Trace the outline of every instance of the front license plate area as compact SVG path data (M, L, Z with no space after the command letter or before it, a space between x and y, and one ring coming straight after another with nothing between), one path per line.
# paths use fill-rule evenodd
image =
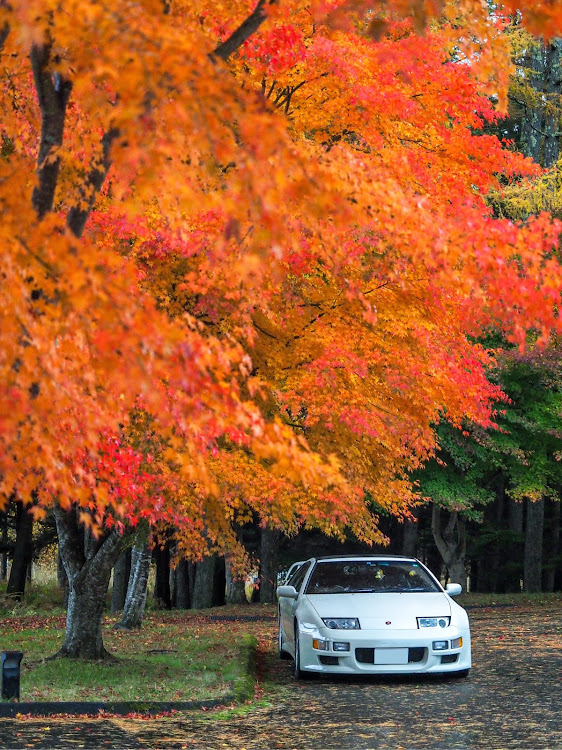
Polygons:
M374 665L393 665L408 664L409 657L408 648L376 648L374 651Z

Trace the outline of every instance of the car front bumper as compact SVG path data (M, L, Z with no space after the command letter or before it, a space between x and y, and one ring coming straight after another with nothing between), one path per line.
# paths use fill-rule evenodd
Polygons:
M335 630L302 624L299 631L301 666L304 671L349 674L403 674L450 673L468 669L472 666L470 631L452 626L444 629L436 628L394 631L390 635L388 631L372 630ZM349 651L335 651L334 643L349 643ZM447 647L437 650L432 645L437 641L447 641ZM314 640L328 645L323 651L313 646ZM452 643L462 637L462 646L454 647Z

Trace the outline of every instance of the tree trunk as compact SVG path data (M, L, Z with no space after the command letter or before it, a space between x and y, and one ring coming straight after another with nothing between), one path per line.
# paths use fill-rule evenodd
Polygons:
M524 539L523 529L524 507L523 502L519 502L509 499L508 504L508 527L511 539L504 562L504 588L506 592L520 592L523 575L523 561Z
M187 560L182 559L178 563L175 570L174 581L174 595L173 599L174 607L178 609L189 609L191 605L190 583L189 568L189 564Z
M558 39L553 39L545 44L545 91L550 101L552 97L560 94L561 71L561 56L562 40ZM557 162L559 154L559 116L547 112L545 116L544 130L545 136L542 166L546 168L550 168Z
M170 569L170 547L168 542L163 546L158 546L153 549L153 559L155 563L156 570L154 597L158 606L162 608L171 609Z
M223 557L214 556L215 562L213 578L213 589L212 606L215 607L224 605L226 601L226 576L225 561Z
M522 502L513 500L510 500L509 504L508 523L509 530L519 535L523 533L523 511L524 507Z
M559 499L551 502L551 508L549 542L549 548L550 552L549 557L548 567L545 573L545 583L544 590L547 592L553 592L555 588L556 574L559 567L560 527L561 503Z
M226 600L227 604L248 604L245 591L245 582L243 578L234 578L231 571L228 561L226 561Z
M2 544L3 550L0 554L0 580L5 581L7 577L8 561L8 556L5 549L8 543L8 505L5 511L0 513L0 521L2 529Z
M131 552L131 568L127 592L122 619L116 627L124 629L137 629L141 627L146 603L148 587L148 580L152 555L145 538L134 543Z
M112 568L120 555L125 539L114 530L96 542L87 537L85 544L83 530L79 525L75 510L66 511L55 505L54 510L61 557L69 581L69 594L65 640L63 645L55 656L96 660L110 657L104 646L102 634L102 616Z
M113 569L113 581L111 607L111 612L119 612L123 610L126 598L131 568L131 549L126 549L120 555Z
M59 587L63 592L63 606L66 610L68 608L69 590L68 577L65 569L63 564L59 546L57 550L57 582Z
M19 601L23 598L27 580L28 570L31 564L33 548L33 518L30 514L27 507L21 502L17 501L16 528L16 537L9 579L7 587L7 594Z
M276 600L276 595L279 552L281 533L278 529L262 528L261 533L260 556L260 575L259 598L260 603L274 603Z
M433 504L432 513L432 531L436 545L447 568L449 581L461 584L463 591L466 591L466 565L465 561L466 553L466 524L456 511L450 513L449 521L444 529L441 528L441 509L437 504Z
M213 604L215 563L215 557L209 556L204 558L196 564L195 577L192 596L192 608L197 609L211 608Z
M559 154L559 110L556 100L560 92L561 70L561 56L562 42L559 38L538 43L531 48L531 52L527 62L528 68L534 72L528 81L537 94L536 101L524 103L524 111L520 128L520 147L523 152L546 168L550 168L557 162Z
M525 112L521 123L520 134L520 150L539 164L541 160L544 107L530 105L525 105ZM529 82L532 88L539 92L543 91L545 80L545 50L542 44L538 43L532 49L527 64L533 74Z
M543 541L544 513L544 499L533 502L527 499L526 506L525 540L524 559L523 586L524 591L528 593L537 592L541 592L542 578L542 563Z
M486 563L488 572L488 591L493 592L497 592L500 587L500 581L503 576L503 570L504 566L503 561L504 554L501 545L501 531L505 513L505 486L503 476L498 480L496 488L494 501L489 507L489 516L492 526L496 533L490 538Z
M416 520L405 520L403 525L402 546L402 555L410 557L416 557L416 551L419 525L417 521L417 508L412 513L416 518Z

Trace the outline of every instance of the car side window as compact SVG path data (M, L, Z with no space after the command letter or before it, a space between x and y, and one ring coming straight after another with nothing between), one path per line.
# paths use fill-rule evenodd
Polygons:
M301 566L293 575L288 581L287 585L293 586L298 592L310 567L310 563L306 563Z

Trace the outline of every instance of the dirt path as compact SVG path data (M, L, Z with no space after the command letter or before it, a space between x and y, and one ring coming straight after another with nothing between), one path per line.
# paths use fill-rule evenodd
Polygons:
M187 715L158 719L48 720L0 721L0 748L71 748L208 748L328 750L492 750L562 750L562 612L556 603L542 606L471 610L475 667L466 681L435 678L382 679L317 678L301 683L292 682L290 662L280 662L268 653L262 666L265 694L271 701L271 706L254 708L249 713L220 720L212 713Z

